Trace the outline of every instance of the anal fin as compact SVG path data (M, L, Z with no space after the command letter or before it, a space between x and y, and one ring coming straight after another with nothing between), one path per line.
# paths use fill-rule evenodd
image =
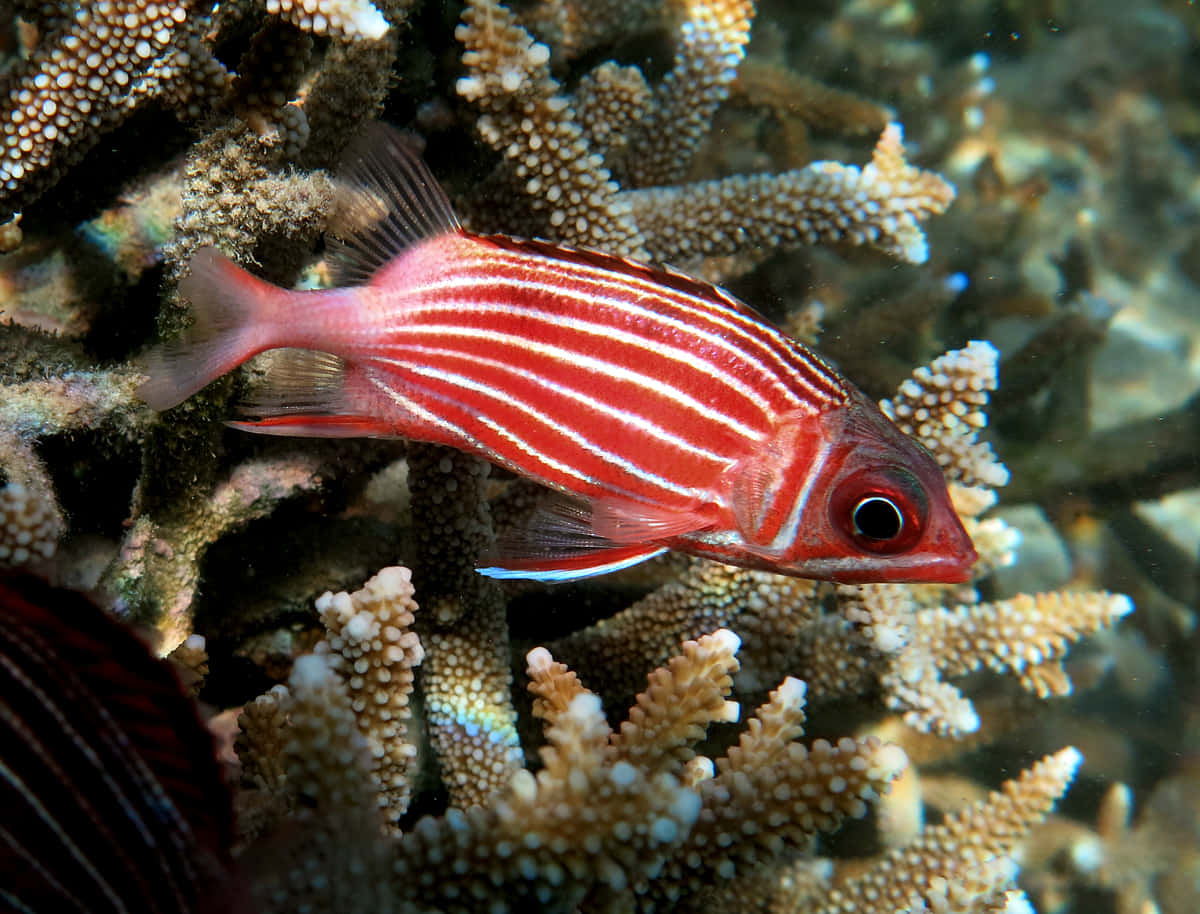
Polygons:
M322 437L331 438L354 437L397 437L391 425L369 416L342 415L334 416L297 413L291 415L266 418L255 420L230 420L225 423L228 427L259 434L293 437Z
M245 418L227 422L230 427L261 434L319 437L379 437L396 435L393 423L365 414L353 394L356 378L342 359L329 353L302 349L281 349L270 352L263 376L238 405L239 411Z

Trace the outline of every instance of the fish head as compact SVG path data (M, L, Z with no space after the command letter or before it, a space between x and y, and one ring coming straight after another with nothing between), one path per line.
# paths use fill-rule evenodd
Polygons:
M765 468L752 475L757 515L741 506L735 489L734 506L743 537L772 570L803 577L847 583L888 582L967 582L978 555L952 504L942 471L927 450L900 430L866 396L857 393L850 405L784 421L765 450ZM776 524L768 525L763 504L775 504Z

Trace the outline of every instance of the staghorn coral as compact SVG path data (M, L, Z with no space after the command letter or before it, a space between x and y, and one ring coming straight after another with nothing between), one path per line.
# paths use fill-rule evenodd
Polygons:
M257 835L283 814L294 811L297 796L326 803L330 772L322 772L319 753L310 753L306 742L326 733L339 734L348 723L354 727L353 736L340 738L355 760L348 764L343 755L340 767L349 769L337 795L353 807L364 802L377 811L379 825L390 828L406 813L413 779L408 774L418 754L417 741L410 739L410 700L415 670L425 655L417 634L410 630L416 609L409 570L403 566L382 569L353 594L326 592L315 602L327 635L306 659L307 669L294 670L288 686L278 685L245 706L240 713L237 746L242 782L254 790L240 794L246 819L242 831L244 838ZM364 811L355 814L369 821L373 815Z
M485 140L512 161L511 178L523 184L532 218L527 235L547 234L579 244L643 259L647 256L627 205L616 201L617 186L597 155L591 152L567 98L549 72L549 48L535 41L517 22L511 12L494 0L467 4L456 36L464 46L463 62L469 73L455 84L458 94L483 110L476 126Z
M191 611L200 576L200 564L206 549L221 536L271 512L281 501L320 489L323 482L320 459L306 453L244 462L214 486L207 500L193 500L186 507L179 505L161 521L142 513L123 540L120 555L106 573L105 586L117 595L119 610L135 617L149 615L143 602L151 600L162 652L170 652L189 636L192 630Z
M0 488L0 566L22 565L36 558L48 558L54 554L63 522L51 494L31 492L24 483L10 482Z
M1042 760L984 800L926 829L914 843L895 849L860 874L852 876L834 887L825 903L814 909L822 914L869 914L904 910L952 910L966 912L1021 909L1012 882L1017 867L1013 857L1019 842L1042 820L1070 784L1083 758L1077 750L1068 748Z
M540 36L568 58L577 56L593 48L616 40L631 32L641 31L669 17L680 4L671 3L665 4L658 0L635 0L631 2L615 0L547 0L526 11L524 20Z
M410 799L409 768L417 753L416 744L408 738L409 699L414 679L413 669L419 666L425 654L417 634L410 630L416 609L409 569L396 567L381 570L353 594L326 592L315 605L328 634L315 650L330 657L330 669L341 676L346 685L360 729L364 731L371 760L371 771L387 822L394 823L406 813Z
M873 246L901 259L920 263L928 257L925 237L917 223L947 208L955 189L937 175L913 167L904 160L899 126L886 127L870 164L862 168L825 161L778 175L737 176L719 181L676 185L710 127L713 110L726 98L749 35L750 5L742 3L690 4L679 27L675 66L653 90L640 118L624 107L616 120L583 128L576 105L592 119L605 117L605 108L597 103L595 83L613 81L613 69L600 70L573 101L550 74L550 49L533 39L497 0L478 0L467 5L457 36L466 48L462 59L470 74L457 82L457 92L484 112L477 125L482 137L510 161L506 176L521 187L532 219L525 231L658 262L675 262L769 246L837 241ZM615 156L610 163L588 145L591 136ZM642 97L640 88L624 88L619 96Z
M828 682L827 695L855 682L843 672L857 666L865 673L873 667L889 708L905 711L905 722L916 729L954 736L976 731L980 721L969 701L941 676L960 677L983 668L1016 675L1021 685L1041 698L1070 695L1071 683L1061 664L1070 643L1112 625L1133 610L1129 597L1101 592L1024 595L1009 601L917 609L909 594L897 585L880 584L844 589L840 610L847 619L859 624L866 643L838 655L857 640L851 626L832 622L815 630L809 649L822 666L839 670L842 683ZM864 657L872 652L883 661L883 670Z
M684 573L625 609L595 624L549 644L549 649L573 667L594 670L592 685L615 704L625 702L635 694L647 670L667 661L681 641L697 637L720 626L737 631L745 643L743 659L750 654L755 671L765 664L775 671L785 670L788 663L757 659L759 654L782 646L778 639L758 637L771 621L783 614L787 624L798 630L820 615L816 583L704 561L691 561ZM741 681L757 681L757 673L742 671ZM762 689L770 684L764 679Z
M650 250L655 259L730 254L747 247L840 242L872 246L898 259L919 264L928 258L928 244L918 223L945 210L955 196L954 188L938 176L918 169L904 161L901 127L892 123L884 129L869 164L861 168L834 162L817 162L798 170L775 175L737 176L719 181L633 191L627 195L635 220L650 239ZM689 228L688 242L666 242L678 228Z
M707 134L715 111L728 97L731 83L743 58L755 7L751 0L716 0L716 2L683 4L684 15L678 26L677 46L672 67L654 89L651 105L644 117L639 119L630 133L629 148L634 154L620 164L625 183L632 188L674 183L682 178L696 150Z
M152 4L142 0L65 0L60 6L48 5L42 12L49 31L32 54L5 74L0 99L0 214L18 208L60 177L63 169L86 151L104 132L150 98L163 98L195 118L224 97L230 86L230 76L211 53L211 10L191 0ZM266 9L299 28L319 34L378 39L388 30L388 21L366 0L267 0Z
M1009 474L996 458L989 444L977 439L976 432L987 424L987 419L981 409L997 386L998 351L990 344L974 341L963 349L940 356L926 368L920 368L902 384L896 396L880 403L881 408L902 430L922 443L937 459L948 479L964 486L994 488L1008 484Z
M749 105L766 108L783 121L787 134L789 155L801 154L806 150L808 129L860 133L879 133L893 117L884 106L855 94L823 85L815 80L754 56L749 56L739 68L733 90L739 100Z
M739 743L714 764L692 748L710 723L734 719L739 708L727 700L739 639L721 629L683 647L682 653L656 672L618 732L607 726L599 700L543 648L530 652L528 673L537 715L547 726L540 772L520 769L490 805L423 819L395 840L365 847L361 836L339 836L335 822L326 819L334 845L319 848L337 875L390 862L386 895L426 910L469 911L536 903L540 910L658 910L702 889L711 880L728 881L742 868L803 846L817 830L829 829L845 816L859 817L904 764L903 754L870 738L804 746L794 741L803 728L804 687L787 679L751 720ZM282 751L289 778L318 788L316 814L338 816L363 804L344 794L353 787L354 756L364 754L346 730L347 699L315 656L299 661L289 688L300 693L290 706L292 733ZM259 891L267 910L283 909L328 887L354 896L348 884L315 876L302 860ZM343 749L330 755L330 735L341 732ZM757 836L744 845L731 841L734 832ZM315 740L312 750L297 754L296 745ZM368 885L356 897L361 901L378 888Z
M523 762L511 693L512 677L504 598L497 584L474 572L474 557L484 553L493 540L490 512L483 493L491 468L478 458L433 447L416 445L409 450L409 486L413 516L430 534L418 547L415 564L418 583L428 595L421 633L427 656L420 672L430 737L452 805L464 808L482 804L506 784Z
M152 4L132 0L115 3L69 4L57 12L61 26L20 66L5 75L4 101L0 106L4 153L0 161L0 207L9 212L22 198L55 178L55 160L69 153L79 156L85 143L95 141L99 129L135 96L140 80L157 69L179 69L178 59L191 34L184 27L196 4L185 2Z
M656 225L628 175L647 153L644 125L674 67L684 23L710 13L681 3L495 3L484 25L498 42L513 21L519 48L461 69L452 23L436 4L411 15L412 34L393 28L381 39L307 38L259 4L222 4L195 52L190 96L156 74L141 88L139 119L110 136L119 155L175 117L212 119L148 152L176 211L190 168L187 209L177 229L173 213L144 239L107 227L118 266L111 281L58 207L28 207L20 258L0 258L0 436L4 479L42 478L64 518L59 552L37 566L75 576L97 537L96 555L134 544L148 525L196 576L183 626L207 635L212 668L202 696L218 706L240 705L324 636L311 599L327 589L355 589L374 569L401 559L413 566L425 646L439 637L442 676L423 677L409 701L416 721L428 725L427 686L449 735L442 755L419 727L407 738L422 750L406 771L414 809L394 825L414 848L415 816L461 806L421 827L436 839L437 892L499 895L481 875L485 865L512 876L510 859L475 858L515 772L537 783L537 739L509 671L534 643L567 662L600 697L613 729L656 667L667 667L681 644L725 627L740 637L737 698L770 703L768 694L786 675L807 681L808 727L834 751L845 733L886 733L910 753L908 825L858 825L820 851L842 859L912 834L925 814L946 809L931 766L992 784L1068 741L1085 748L1090 789L1073 798L1070 815L1089 819L1102 779L1120 776L1144 812L1132 828L1109 821L1094 833L1072 817L1055 843L1035 833L1020 851L1021 880L1040 911L1110 894L1119 910L1194 911L1194 814L1185 769L1164 778L1164 759L1186 758L1195 741L1194 509L1154 516L1138 500L1196 486L1194 43L1187 5L1166 1L1123 5L1097 0L1048 19L1019 4L1004 7L1019 29L987 19L993 8L969 3L762 5L738 79L723 84L718 59L698 81L733 103L722 105L691 152L679 188L748 187L811 161L863 161L857 119L903 120L909 155L954 181L958 201L947 215L920 223L930 260L918 270L841 246L799 248L760 227L754 202L732 195ZM487 503L501 519L521 488L450 456L405 457L399 446L263 441L221 431L232 384L218 385L178 412L154 418L131 398L138 376L125 362L148 337L157 312L164 336L181 324L169 282L161 300L155 263L174 276L195 244L214 239L279 282L291 282L314 255L329 183L323 171L365 117L416 123L475 227L564 237L679 263L683 251L734 250L702 262L707 276L742 274L734 291L782 324L822 339L825 352L936 453L982 557L973 586L851 593L703 563L662 562L623 576L541 593L534 587L488 590L469 571L490 536ZM373 761L345 684L328 655L298 664L294 690L281 687L242 715L272 751L244 780L265 786L306 770L303 803L263 788L239 791L247 841L284 821L281 855L258 843L241 860L257 877L285 878L288 893L315 911L405 910L412 887L393 892L395 838L385 838ZM777 856L714 813L713 829L730 842L719 860L712 841L676 899L687 866L676 857L639 898L661 910L819 910L839 883L867 864L835 862L792 850ZM321 487L262 504L251 524L214 527L200 551L187 544L240 467L319 452ZM972 873L940 856L919 874L918 910L983 904L961 896L955 880L998 877L985 899L1020 907L1004 860ZM24 0L20 41L0 13L0 71L23 76L70 22ZM707 738L667 753L680 785L693 792L720 778L735 726L717 722ZM109 177L87 161L67 167L78 144L53 154L62 194L122 209L140 187L105 187ZM849 124L818 123L819 111L793 116L784 109L817 84L867 103ZM977 428L986 403L972 384L994 371L995 357L966 339L993 339L1014 393L988 429ZM1064 576L1042 585L1036 570L1039 547L1011 507L1033 508L1063 558ZM417 471L386 503L363 495L365 480L386 460ZM761 57L806 81L766 98L751 91ZM1121 639L1073 639L1128 604L1105 591L1133 594L1140 611L1120 624ZM1119 645L1141 639L1155 675L1132 692ZM143 620L162 621L154 573L132 582L132 606ZM778 786L754 781L758 796L733 792L753 825ZM1060 692L1061 642L1075 693L1047 703L1018 681ZM760 713L763 731L798 725L794 686L784 714ZM293 695L316 722L300 735L284 725ZM466 101L456 81L478 77L496 94ZM481 114L506 144L473 148ZM24 289L63 304L62 311L27 309ZM945 738L945 720L980 720L966 737ZM408 19L406 3L377 4L393 26ZM930 732L912 732L901 717L916 703ZM662 138L687 135L688 125L662 118ZM900 386L911 367L957 350ZM572 822L595 808L569 794ZM578 692L563 675L562 715ZM613 227L612 241L591 241L592 226ZM985 822L973 818L970 833L988 843ZM1169 553L1150 533L1181 538ZM1013 471L994 509L1003 465ZM1155 39L1131 54L1140 29Z
M287 147L278 137L260 138L249 126L236 122L226 125L195 145L189 153L183 195L184 210L177 222L175 238L165 248L164 257L178 271L201 246L216 246L244 260L253 259L258 245L264 238L285 237L296 240L315 237L323 228L333 200L332 184L323 173L283 175L278 171Z

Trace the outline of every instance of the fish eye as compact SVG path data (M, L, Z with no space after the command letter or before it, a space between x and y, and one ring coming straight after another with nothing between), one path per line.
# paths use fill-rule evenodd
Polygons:
M873 495L859 501L853 511L852 518L856 534L867 539L883 541L893 540L903 532L904 519L900 510L892 500L880 495Z
M928 497L919 481L907 470L897 467L870 468L853 474L839 484L831 501L832 519L837 527L863 551L875 554L897 554L913 548L919 541L926 525L929 509Z

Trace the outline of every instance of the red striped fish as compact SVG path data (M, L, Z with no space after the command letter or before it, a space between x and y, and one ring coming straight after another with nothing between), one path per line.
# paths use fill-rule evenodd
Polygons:
M378 126L350 150L331 241L340 289L288 292L254 277L211 248L198 252L180 289L196 310L197 324L182 341L149 356L140 395L156 409L167 409L261 351L288 347L246 407L252 418L233 425L272 435L401 436L469 451L575 499L539 517L518 548L482 572L495 576L566 580L626 567L669 549L793 575L841 581L963 581L976 557L934 461L844 377L727 292L678 273L552 243L467 233L406 135Z
M171 669L153 656L133 634L76 593L55 589L26 576L0 576L0 911L93 914L184 914L203 911L249 911L248 900L232 869L232 800L222 781L211 738Z

